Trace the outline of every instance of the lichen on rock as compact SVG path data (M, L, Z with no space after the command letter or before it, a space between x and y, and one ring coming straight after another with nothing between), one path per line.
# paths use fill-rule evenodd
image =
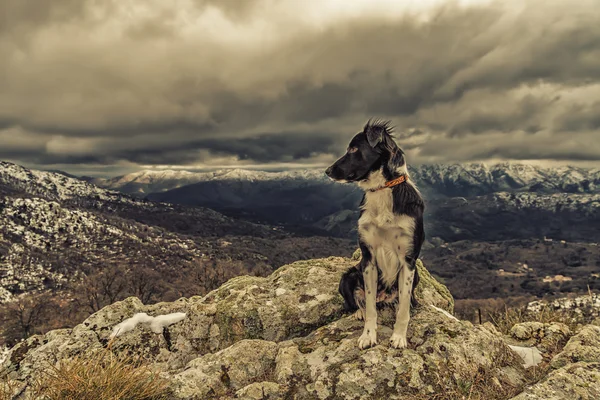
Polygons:
M497 392L515 394L525 383L521 360L508 346L505 339L491 329L452 317L453 300L447 288L429 274L420 260L417 265L421 279L415 291L419 306L411 311L408 335L409 346L405 349L393 349L388 344L394 321L393 310L382 310L378 332L379 345L367 350L359 350L357 342L364 324L343 313L342 300L337 291L340 277L356 260L337 257L322 259L297 262L280 268L268 277L237 276L203 297L198 296L167 303L144 305L136 298L130 298L103 308L75 328L51 332L30 338L14 347L0 368L0 376L7 375L12 380L25 383L33 382L47 368L64 359L109 347L114 353L135 355L161 371L161 376L169 380L173 399L221 399L225 398L272 399L363 399L382 398L397 399L445 393L467 395L482 381L492 384ZM150 316L185 312L185 319L164 328L163 333L155 333L147 326L141 325L110 340L113 327L137 313L145 313ZM574 361L577 349L562 355L567 362ZM24 398L31 398L30 391L24 390Z

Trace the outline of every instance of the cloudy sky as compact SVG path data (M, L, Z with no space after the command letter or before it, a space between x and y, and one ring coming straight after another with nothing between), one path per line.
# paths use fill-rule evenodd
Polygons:
M321 167L342 154L350 137L372 116L391 119L397 127L397 139L412 163L490 161L506 160L600 166L600 0L557 1L549 0L459 1L339 0L0 0L0 159L43 168L57 168L76 173L110 175L150 167L201 169L231 166L271 169L276 168Z

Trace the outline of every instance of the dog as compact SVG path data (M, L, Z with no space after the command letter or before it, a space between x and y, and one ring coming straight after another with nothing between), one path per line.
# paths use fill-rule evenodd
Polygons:
M396 307L396 318L390 343L393 348L407 348L407 330L410 317L410 305L416 306L414 291L419 279L415 266L425 237L423 222L424 204L423 198L409 176L404 152L397 145L392 135L391 121L369 120L361 131L352 138L345 154L326 170L326 175L335 181L347 183L356 183L365 192L360 205L360 215L358 223L359 246L362 253L360 263L343 274L339 286L339 291L344 300L344 309L349 312L355 311L355 318L364 319L364 330L358 341L359 349L366 349L377 344L377 308L384 306Z

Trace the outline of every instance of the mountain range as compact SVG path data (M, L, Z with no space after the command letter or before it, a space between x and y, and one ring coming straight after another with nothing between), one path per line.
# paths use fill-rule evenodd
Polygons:
M596 228L600 222L600 169L588 169L565 166L548 168L526 164L505 163L493 165L473 164L425 165L410 168L411 175L426 199L426 223L430 236L438 236L447 241L470 239L497 240L548 236L567 240L600 241L600 234ZM319 170L269 172L234 169L205 173L178 171L143 171L110 179L96 179L92 181L97 185L143 196L150 200L178 204L207 207L232 217L263 224L282 225L296 232L324 234L340 237L356 238L355 226L362 192L353 185L333 183Z
M482 195L502 191L519 191L543 193L600 193L600 169L589 169L567 166L549 168L525 164L506 162L492 165L481 163L453 164L433 164L408 167L411 175L421 189L430 190L433 195L454 196L465 196ZM322 170L314 169L271 172L237 169L223 169L211 172L193 172L181 170L145 170L112 178L85 178L90 182L99 186L116 190L133 195L144 196L152 193L163 192L196 183L229 181L268 182L285 182L290 186L294 184L300 186L309 182L330 183Z

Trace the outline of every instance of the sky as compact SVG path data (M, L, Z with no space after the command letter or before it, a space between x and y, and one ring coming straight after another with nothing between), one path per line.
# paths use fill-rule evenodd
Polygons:
M396 141L406 151L409 164L502 161L600 166L600 0L557 1L553 0L456 1L346 0L0 0L0 158L33 167L90 175L114 175L149 168L172 168L204 170L226 167L265 169L322 168L343 154L351 137L372 117L390 119L396 127Z

